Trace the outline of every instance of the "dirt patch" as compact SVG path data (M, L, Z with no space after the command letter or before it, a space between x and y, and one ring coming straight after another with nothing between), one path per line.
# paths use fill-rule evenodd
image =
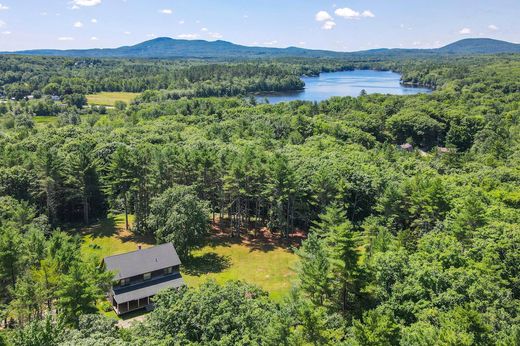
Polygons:
M210 236L206 245L242 244L248 246L253 250L264 251L269 251L278 248L282 248L290 250L294 248L298 248L307 235L303 230L297 229L292 232L286 237L278 232L272 232L268 227L262 227L261 229L257 230L250 229L241 233L240 236L233 236L229 226L225 221L221 222L217 221L211 225L211 229Z

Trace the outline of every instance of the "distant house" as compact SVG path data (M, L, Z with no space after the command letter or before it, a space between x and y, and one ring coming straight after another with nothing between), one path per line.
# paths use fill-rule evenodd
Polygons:
M149 309L153 306L152 299L160 290L171 288L178 288L184 286L185 283L180 273L180 268L181 262L172 243L167 243L161 245L118 255L111 256L103 258L103 264L106 270L113 271L115 274L114 279L115 283L108 293L108 299L111 303L114 310L119 315L132 311L145 308Z
M61 98L59 97L61 96L53 95L51 97L52 102L53 101L60 101Z
M414 148L413 149L413 145L408 143L405 143L400 145L397 147L401 150L409 152L412 152Z
M443 147L437 147L437 152L441 154L446 154L451 152L453 151L449 148Z

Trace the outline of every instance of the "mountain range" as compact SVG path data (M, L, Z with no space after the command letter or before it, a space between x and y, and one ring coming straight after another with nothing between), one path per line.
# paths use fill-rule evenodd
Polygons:
M28 50L12 52L2 52L1 54L77 57L109 58L144 58L185 59L191 58L204 59L263 58L293 57L322 58L350 58L358 56L396 56L419 55L425 56L448 55L466 55L512 53L520 53L520 44L485 38L474 38L461 40L440 48L430 49L379 49L351 52L343 52L307 49L295 47L282 48L264 47L253 47L240 45L225 41L183 40L165 37L161 37L130 46L124 46L117 48L64 50L48 49Z

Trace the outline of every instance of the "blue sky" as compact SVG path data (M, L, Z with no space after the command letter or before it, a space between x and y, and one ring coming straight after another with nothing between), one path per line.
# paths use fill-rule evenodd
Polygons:
M241 44L279 47L296 46L343 51L350 51L384 47L438 47L466 37L489 37L515 42L520 41L520 0L335 0L104 0L0 0L0 51L40 48L73 48L114 47L133 44L159 36L178 38L214 40L221 39Z

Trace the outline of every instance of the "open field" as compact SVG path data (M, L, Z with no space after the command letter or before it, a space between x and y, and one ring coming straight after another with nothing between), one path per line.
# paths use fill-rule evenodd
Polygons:
M189 287L196 287L210 279L221 283L231 280L240 280L258 285L269 293L273 299L278 300L288 293L295 278L294 268L297 262L297 256L290 250L291 246L297 243L286 243L273 237L267 232L260 233L258 238L249 237L233 238L215 228L204 246L193 251L193 258L182 265L182 274ZM155 245L153 239L136 236L124 229L124 215L116 215L108 218L90 227L80 230L83 241L81 249L83 257L95 256L99 259L108 256L136 250L140 244L143 248ZM117 317L111 311L108 316ZM132 223L133 217L129 217Z
M136 98L140 93L120 92L100 92L102 93L87 95L88 105L110 106L114 106L116 101L123 101L128 104Z
M195 287L211 278L219 283L234 280L242 280L257 285L268 292L273 299L278 300L288 293L295 279L295 266L297 262L297 257L288 247L272 241L261 235L256 239L246 239L230 238L227 233L213 234L206 246L193 252L193 259L184 264L183 276L189 286Z

